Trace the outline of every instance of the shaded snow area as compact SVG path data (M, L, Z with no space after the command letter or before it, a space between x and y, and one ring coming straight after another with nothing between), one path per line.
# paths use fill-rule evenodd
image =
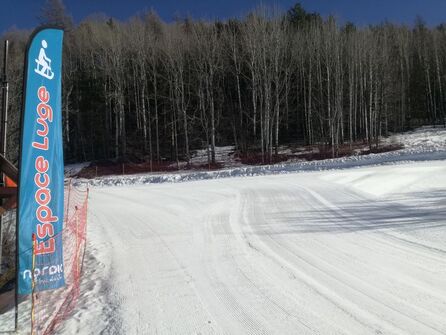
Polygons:
M137 183L123 187L93 187L90 194L87 256L79 306L73 317L63 325L60 334L446 334L446 164L446 160L429 161L325 171L146 185Z
M81 163L65 165L64 172L66 178L67 176L67 178L76 176L82 169L89 166L90 164L90 162L85 162Z
M396 134L391 136L381 141L385 144L401 144L407 149L422 151L437 150L446 150L446 129L443 127L438 128L434 128L429 126L420 128L414 131L408 132L401 134Z
M400 150L378 154L360 155L341 158L316 161L297 161L271 165L257 166L241 166L236 162L230 165L233 147L223 147L218 150L218 158L225 162L224 165L233 167L214 171L183 171L163 174L157 173L148 173L131 175L99 177L88 181L92 186L115 186L187 181L198 180L217 179L231 177L251 176L281 174L309 171L317 171L349 168L374 165L395 164L419 161L442 160L446 159L446 128L433 128L427 127L402 134L394 135L383 140L382 144L401 144L405 147ZM197 162L206 162L207 158L206 149L196 154Z
M317 155L321 152L318 146L308 147L295 147L283 146L279 147L279 154L288 157L286 162L269 166L251 165L243 164L241 158L236 155L235 146L216 147L216 161L217 165L212 167L213 171L208 171L208 150L204 149L193 151L190 166L185 162L174 163L168 168L180 170L172 172L147 172L128 175L99 177L89 182L93 185L114 185L148 183L174 182L204 179L211 179L232 176L246 176L320 170L346 168L366 165L418 160L435 159L432 155L425 154L443 152L436 156L436 159L443 159L446 151L446 131L444 127L434 128L430 125L410 132L393 135L387 138L382 138L380 142L381 148L387 148L403 146L403 149L379 154L370 154L369 157L362 156L369 151L369 147L364 144L357 148L353 149L354 155L340 159L313 160L307 156ZM65 165L65 176L76 178L80 171L90 166L90 162ZM101 175L101 167L95 173ZM121 165L118 170L122 169Z
M226 167L242 166L240 162L234 158L235 146L226 146L222 147L215 147L215 156L216 162L220 162ZM194 152L192 157L190 163L194 165L203 165L208 164L208 150L204 149L202 150L198 150ZM210 151L209 154L210 156Z

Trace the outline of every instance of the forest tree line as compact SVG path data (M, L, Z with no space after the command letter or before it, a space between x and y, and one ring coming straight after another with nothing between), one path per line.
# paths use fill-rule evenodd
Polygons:
M215 146L233 145L240 154L255 153L265 162L272 162L280 146L292 143L325 146L335 158L341 146L362 142L373 148L379 145L378 137L405 130L421 124L441 124L445 123L446 93L446 26L428 27L419 18L413 26L387 23L359 28L351 23L339 24L334 17L322 18L318 13L308 13L298 4L286 13L262 7L242 18L219 21L194 20L189 18L165 22L152 10L123 22L99 15L88 18L76 25L65 12L61 0L49 1L42 11L42 23L61 24L66 27L63 62L63 119L65 154L67 162L113 159L135 159L153 162L168 161L190 161L193 150L208 148L209 163L215 162ZM10 91L9 158L16 162L22 99L22 81L25 50L30 32L14 30L3 34L2 39L10 39L10 62L9 67Z

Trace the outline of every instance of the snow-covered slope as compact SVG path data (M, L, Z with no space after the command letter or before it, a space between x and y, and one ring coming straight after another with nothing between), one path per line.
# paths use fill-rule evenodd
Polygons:
M446 334L446 161L438 160L352 169L269 176L121 187L92 188L89 215L89 253L84 277L81 302L77 314L60 329L62 334L389 334Z
M415 151L421 151L444 150L446 149L446 129L443 127L438 127L426 126L412 131L400 134L395 134L381 141L385 144L401 144L407 149L411 149Z
M181 172L161 174L142 174L122 176L110 176L93 179L88 182L93 186L116 186L172 182L182 182L186 181L216 179L231 177L283 174L299 172L341 169L374 165L393 164L400 164L406 162L441 160L446 159L446 128L432 128L421 128L414 131L392 136L382 141L386 144L402 144L404 149L385 153L360 156L354 156L337 159L330 159L310 162L302 161L262 166L243 166L230 168L216 171L186 172ZM226 147L221 152L221 157L229 155L230 147Z
M404 149L390 153L316 162L304 162L262 167L240 167L221 171L162 175L116 176L93 180L89 208L88 245L81 299L76 313L60 330L61 334L394 334L446 334L446 129L420 129L413 132L388 138L389 143L404 143Z

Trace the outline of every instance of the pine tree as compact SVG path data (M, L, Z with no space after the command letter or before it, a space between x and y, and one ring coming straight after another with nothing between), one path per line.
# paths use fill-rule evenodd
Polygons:
M46 25L53 25L60 26L66 29L66 30L70 30L73 26L73 21L71 15L67 14L65 6L62 0L47 0L41 10L40 14L38 18L41 24Z

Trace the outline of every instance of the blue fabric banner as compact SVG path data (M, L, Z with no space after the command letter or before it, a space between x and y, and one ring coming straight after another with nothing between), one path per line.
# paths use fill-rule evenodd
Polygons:
M32 282L34 277L34 291L39 291L59 288L65 285L64 276L62 237L64 206L64 172L61 105L61 78L63 30L52 28L44 28L35 32L28 45L25 86L24 108L22 118L22 136L21 141L18 214L18 254L19 260L18 283L18 294L30 294L33 288Z

